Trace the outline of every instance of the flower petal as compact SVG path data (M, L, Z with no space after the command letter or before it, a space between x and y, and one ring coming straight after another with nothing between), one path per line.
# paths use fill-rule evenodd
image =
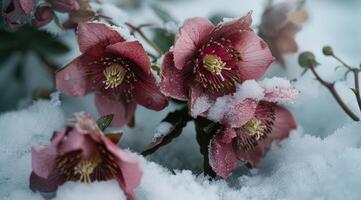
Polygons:
M81 53L85 53L94 57L100 57L103 55L105 47L109 45L124 41L126 40L116 31L109 27L104 24L98 23L93 23L86 22L82 23L79 23L77 30L78 37L78 42Z
M241 75L241 80L243 81L252 79L256 80L263 76L263 75L271 64L273 63L274 59L270 50L268 46L261 38L257 36L257 34L251 31L245 31L232 35L232 40L236 41L235 47L240 54L241 60L238 64Z
M160 83L160 89L162 93L173 98L186 101L188 98L188 92L189 88L186 85L186 74L182 71L179 70L175 68L173 58L173 52L168 52L165 56L162 65L161 71L162 79Z
M222 121L222 123L233 128L241 127L251 119L253 118L256 111L257 106L258 102L256 100L250 99L245 99L236 105L228 112L227 112Z
M41 192L44 197L50 197L45 199L50 199L55 196L55 195L56 190L57 192L58 186L62 185L65 181L66 180L55 172L51 174L50 174L48 178L44 178L37 175L36 173L32 172L30 176L29 185L30 189L35 192L37 191Z
M56 72L56 86L59 91L67 95L72 96L84 96L87 92L87 82L85 70L83 66L82 65L82 60L81 62L82 57L79 57L73 60L73 61L63 68Z
M160 91L159 87L156 84L156 83L155 79L151 73L147 77L143 77L137 81L135 83L135 88L136 92L135 96L137 103L147 108L154 110L159 111L165 108L168 104L168 98L163 95Z
M46 179L51 174L55 167L56 163L56 158L58 154L57 148L55 145L51 144L50 145L46 145L32 148L32 168L34 172L35 173L39 176Z
M230 135L235 135L235 133L232 133L233 129L227 129L222 133L217 133L213 139L211 141L209 147L209 161L210 165L217 175L222 176L220 177L226 178L229 174L231 172L238 166L239 161L233 147L233 143L228 141L231 138L225 139L223 135L229 134Z
M299 92L290 82L291 81L282 78L276 77L272 77L274 78L267 78L259 82L260 85L263 89L264 87L265 95L263 99L265 101L272 102L287 101L291 101L295 99L298 96Z
M143 172L139 160L134 156L128 152L121 149L103 135L101 137L107 149L108 150L115 156L117 165L119 166L121 175L118 177L118 181L124 191L124 192L128 197L129 200L135 200L135 194L134 190L140 183Z
M137 41L133 41L129 42L121 42L111 45L107 46L106 51L118 56L127 58L136 64L144 73L149 74L150 72L151 64L149 60L148 56L142 45Z
M95 97L95 104L99 113L103 116L105 115L114 114L114 117L111 126L122 126L128 123L134 115L136 107L136 103L133 101L127 103L123 100L119 100L119 101L112 100L105 96L101 94L97 93Z
M224 37L226 38L230 35L240 31L251 31L252 19L252 15L251 17L252 12L248 12L247 15L246 15L242 17L228 22L224 22L220 24L215 28L211 34L211 38L212 36L215 40L216 39L220 37Z
M274 106L275 114L275 119L272 131L268 138L266 139L271 140L280 140L286 138L290 133L290 131L297 128L297 124L292 114L286 109L282 107L278 106Z
M174 49L174 61L176 69L182 70L188 63L197 51L200 46L208 39L209 33L213 30L214 26L209 20L199 17L194 17L196 18L191 18L185 21L183 25L180 29L179 35L176 41Z

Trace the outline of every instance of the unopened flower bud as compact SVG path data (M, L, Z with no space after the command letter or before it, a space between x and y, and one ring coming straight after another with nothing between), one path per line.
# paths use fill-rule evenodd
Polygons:
M298 60L300 66L304 68L309 68L317 66L318 64L313 53L311 52L304 52L300 54Z
M328 46L323 47L323 51L322 49L324 55L329 56L335 55L333 54L333 50L332 47Z
M32 20L32 24L35 26L42 26L48 24L54 17L53 11L52 11L50 7L46 6L42 6L44 7L38 7L36 10L35 15L34 13L35 18Z

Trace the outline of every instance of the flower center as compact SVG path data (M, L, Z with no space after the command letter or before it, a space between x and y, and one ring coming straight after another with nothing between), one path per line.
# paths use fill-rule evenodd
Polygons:
M105 89L107 89L111 88L111 89L115 88L120 85L123 81L125 77L126 73L126 71L121 65L117 64L112 64L103 71L103 73L106 79L106 80L102 82L105 84Z
M253 118L245 124L243 128L244 128L249 135L254 137L257 140L259 140L265 136L265 130L267 129L266 125L262 123L262 121L256 118Z
M79 174L80 176L79 180L82 182L90 183L91 181L90 175L92 174L94 170L101 162L101 160L99 156L95 156L88 160L81 160L74 168L74 175L75 175Z
M225 67L226 63L222 62L221 58L217 57L219 56L211 55L207 54L203 59L203 67L213 74L220 75L223 69L225 69Z

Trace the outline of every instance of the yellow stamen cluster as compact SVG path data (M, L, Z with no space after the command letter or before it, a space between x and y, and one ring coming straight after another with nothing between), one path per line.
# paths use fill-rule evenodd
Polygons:
M223 69L225 69L225 67L226 63L225 63L217 56L213 55L209 55L207 54L203 59L203 67L207 69L207 70L213 74L220 75Z
M105 84L105 89L107 89L111 88L111 89L115 88L120 85L123 81L125 77L126 73L126 71L121 65L117 64L112 64L103 71L103 73L106 79L106 80L102 82Z
M75 175L79 174L80 176L79 180L82 182L88 183L92 182L91 181L90 175L94 172L94 170L101 162L101 160L99 156L95 156L88 160L82 160L75 166L74 171L74 175Z
M245 124L243 128L244 128L249 135L254 137L256 140L260 140L265 135L266 125L262 123L262 121L256 118L253 118Z

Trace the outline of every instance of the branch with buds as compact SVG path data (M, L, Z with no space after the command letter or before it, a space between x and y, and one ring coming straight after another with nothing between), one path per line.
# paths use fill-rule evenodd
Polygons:
M349 117L355 121L360 121L360 119L345 103L340 96L335 87L335 82L330 82L325 80L320 76L316 70L316 68L319 64L316 60L315 55L311 52L304 52L299 55L299 65L305 69L302 75L309 70L311 71L319 82L328 89L337 102ZM351 88L356 98L358 106L361 112L361 100L360 91L359 78L359 74L361 70L361 65L360 68L353 67L345 63L342 59L335 55L333 49L329 46L325 46L323 49L323 53L325 56L329 56L340 62L342 67L346 68L345 79L349 73L352 73L354 77L354 88Z

